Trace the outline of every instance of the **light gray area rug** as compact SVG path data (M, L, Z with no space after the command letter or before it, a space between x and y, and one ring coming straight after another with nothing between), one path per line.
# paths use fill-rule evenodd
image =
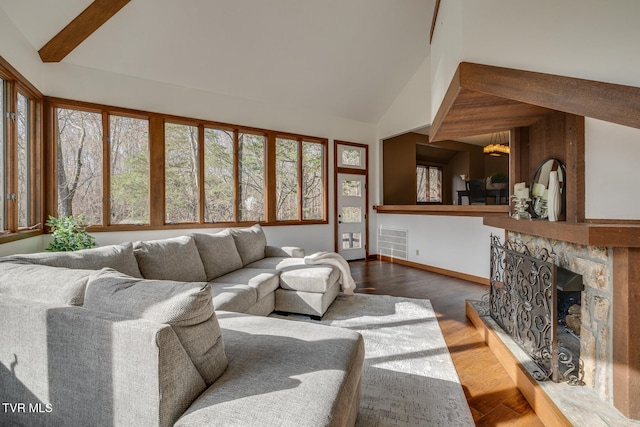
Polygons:
M365 360L362 379L362 399L356 424L361 427L384 426L474 426L473 419L457 374L431 304L429 300L357 294L352 296L340 295L318 323L355 330L363 335L365 343Z

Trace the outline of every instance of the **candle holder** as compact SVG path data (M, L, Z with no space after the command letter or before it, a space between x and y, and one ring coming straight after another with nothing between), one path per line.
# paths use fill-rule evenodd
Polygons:
M525 219L526 220L531 220L531 215L528 210L529 204L531 200L530 198L522 198L512 194L511 199L515 201L513 215L512 213L511 217L517 220Z
M548 209L547 200L540 196L534 196L532 208L538 218L542 219L546 219L548 215Z

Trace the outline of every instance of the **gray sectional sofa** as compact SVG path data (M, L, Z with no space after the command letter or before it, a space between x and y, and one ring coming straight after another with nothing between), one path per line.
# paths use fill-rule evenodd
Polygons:
M260 226L209 234L201 233L168 239L136 242L67 253L41 253L0 258L0 402L0 425L253 426L346 426L354 424L360 399L360 383L364 352L362 337L353 331L267 317L274 310L322 316L340 290L337 270L329 265L306 265L301 249L269 247Z

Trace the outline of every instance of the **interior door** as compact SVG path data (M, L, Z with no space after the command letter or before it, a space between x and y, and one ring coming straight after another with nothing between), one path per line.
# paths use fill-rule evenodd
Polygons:
M355 174L337 173L337 179L338 183L337 188L338 192L337 196L338 248L338 253L347 260L364 259L366 254L366 175Z

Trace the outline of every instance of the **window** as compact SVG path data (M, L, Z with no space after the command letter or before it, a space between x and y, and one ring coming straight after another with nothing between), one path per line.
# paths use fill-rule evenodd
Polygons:
M235 185L234 166L235 162L234 153L234 131L205 128L204 135L205 152L204 156L205 178L205 222L235 222Z
M298 184L299 154L298 150L299 146L298 141L289 139L277 138L276 141L276 218L278 221L297 220L299 215L299 205L298 201L299 189Z
M110 198L110 224L149 224L149 214L149 121L145 119L113 115L109 119L110 126L109 130Z
M239 134L239 166L240 196L239 207L240 221L263 221L265 217L264 193L265 187L265 162L266 136L246 133Z
M302 182L303 220L320 220L323 218L324 206L324 177L324 145L320 143L314 142L303 141L302 146L302 172L303 178Z
M199 150L198 127L172 123L165 123L165 130L165 206L166 222L170 224L198 222L199 195L198 174Z
M0 56L0 211L0 234L4 235L21 233L25 236L30 236L29 230L42 231L42 202L41 198L42 178L39 172L42 146L42 95L27 81L23 78L7 63Z
M53 215L84 215L92 229L130 230L132 225L157 228L195 224L201 225L221 223L229 225L257 222L265 224L285 223L289 224L326 222L327 193L326 188L326 140L296 135L282 135L272 131L238 127L199 120L56 99L50 103L54 116L55 170L51 172L57 186L55 212L47 213Z
M97 112L66 108L56 108L56 160L57 204L57 216L84 215L88 224L102 224L102 190L103 132L102 115Z
M442 171L440 167L418 165L416 169L417 175L417 203L442 203Z

